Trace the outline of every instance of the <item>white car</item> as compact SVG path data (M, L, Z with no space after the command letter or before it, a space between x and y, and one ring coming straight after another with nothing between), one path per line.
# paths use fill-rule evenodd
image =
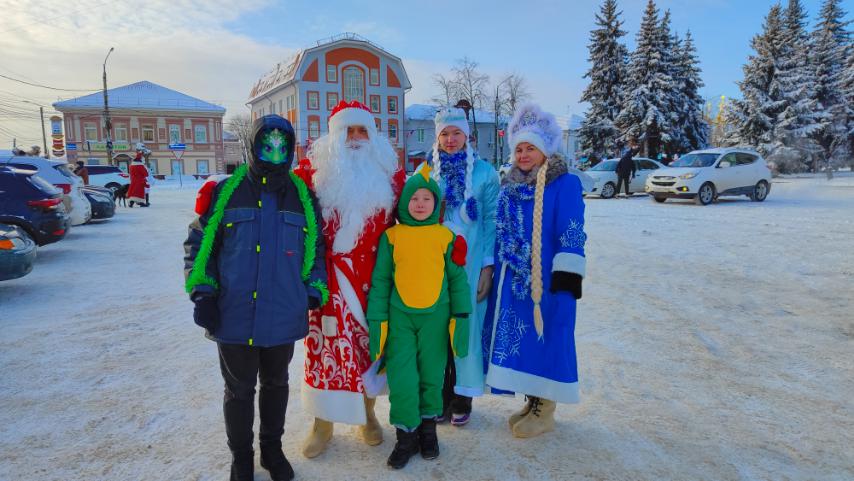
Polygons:
M607 159L584 172L591 177L595 182L593 186L587 193L589 195L598 195L605 199L609 199L615 197L618 180L616 169L619 159ZM656 161L642 157L635 157L634 160L636 169L636 173L629 186L631 193L643 191L646 180L649 175L660 169L666 169L667 167Z
M21 169L38 171L37 175L49 183L55 186L63 191L63 200L72 225L79 225L88 222L91 218L91 204L82 192L83 181L78 177L73 175L66 162L46 159L42 157L26 156L17 156L8 151L0 151L0 165L6 165Z
M658 172L648 177L645 188L646 192L650 194L656 202L664 202L669 198L681 198L694 199L699 205L708 205L721 196L732 196L744 195L757 202L765 201L770 191L772 175L765 161L756 151L740 148L716 148L691 152L672 163L666 172Z
M114 191L121 187L130 184L129 175L116 166L104 165L96 165L86 165L88 172L90 185L94 185L108 188Z

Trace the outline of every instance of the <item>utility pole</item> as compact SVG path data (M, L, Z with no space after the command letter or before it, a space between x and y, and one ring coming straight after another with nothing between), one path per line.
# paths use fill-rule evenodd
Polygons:
M49 159L50 158L50 154L47 148L46 135L46 133L44 123L44 114L43 107L40 106L41 124L42 131L43 137L43 145L45 158Z
M106 62L110 54L115 48L111 47L103 63L103 89L104 105L105 127L106 148L108 165L113 165L113 148L111 136L111 123L109 111L107 87Z

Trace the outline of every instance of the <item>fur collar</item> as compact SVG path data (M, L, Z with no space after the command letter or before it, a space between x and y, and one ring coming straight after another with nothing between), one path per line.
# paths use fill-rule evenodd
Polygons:
M542 166L535 167L528 172L521 171L515 164L502 181L502 185L510 183L517 183L531 185L535 185L538 171ZM562 175L569 172L565 161L562 155L558 154L554 154L547 159L546 166L547 170L546 175L546 185Z

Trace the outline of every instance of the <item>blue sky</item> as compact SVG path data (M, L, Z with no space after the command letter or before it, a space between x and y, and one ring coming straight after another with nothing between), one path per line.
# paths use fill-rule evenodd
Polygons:
M533 99L557 114L582 113L585 107L578 100L587 82L582 77L587 68L587 43L601 0L507 2L436 0L431 2L224 0L127 0L119 2L100 0L0 0L4 16L0 31L0 74L35 83L64 88L97 90L101 87L102 62L109 47L116 47L107 66L110 87L147 80L226 107L227 116L246 111L245 102L252 84L279 61L319 40L344 32L355 32L375 42L403 60L413 86L406 99L407 104L426 103L437 92L430 78L437 73L448 74L456 59L466 56L480 63L483 71L496 80L513 71L526 77ZM706 86L701 92L708 98L739 95L736 82L742 78L741 68L751 51L750 39L758 33L773 0L658 0L660 10L671 9L674 29L682 33L690 29L694 35ZM44 105L49 115L51 102L87 93L39 89L0 77L0 148L9 148L13 136L26 146L42 139L36 104ZM632 49L646 0L621 0L627 43ZM803 0L813 25L822 0ZM850 0L842 4L851 16L854 6Z

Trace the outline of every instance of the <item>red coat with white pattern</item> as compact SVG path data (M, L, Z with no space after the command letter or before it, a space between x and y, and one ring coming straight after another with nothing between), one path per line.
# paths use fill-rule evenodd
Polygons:
M395 222L392 212L381 211L366 223L356 245L349 253L337 253L327 248L327 264L329 300L325 307L309 312L309 333L305 339L305 372L302 392L304 408L311 414L329 421L356 424L365 424L362 375L371 365L369 350L369 333L364 314L380 237L385 230ZM323 219L323 235L327 246L333 246L338 228L337 218ZM400 169L393 178L393 188L396 203L405 181L405 173ZM311 186L311 171L309 162L303 160L295 172Z

